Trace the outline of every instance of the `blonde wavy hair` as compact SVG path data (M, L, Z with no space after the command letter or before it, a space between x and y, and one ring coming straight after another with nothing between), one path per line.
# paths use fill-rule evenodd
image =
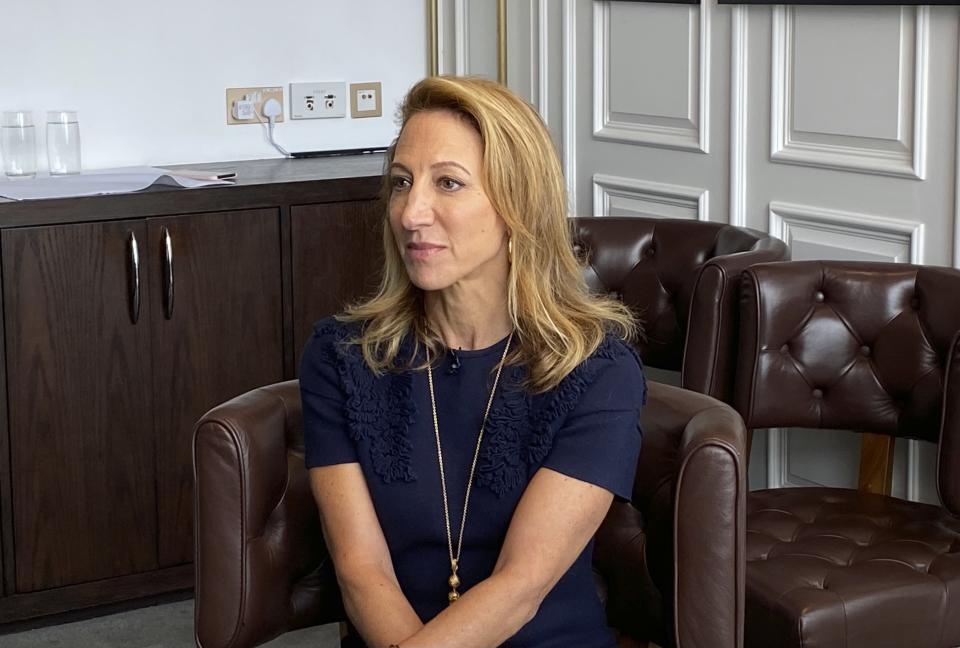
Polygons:
M544 123L534 109L504 86L482 78L441 76L422 79L409 92L399 110L401 131L414 114L441 109L457 113L480 133L483 144L482 185L492 205L504 221L513 245L508 278L508 312L515 330L514 345L507 362L525 365L528 371L525 387L534 393L550 390L596 350L608 332L630 341L637 333L637 325L629 309L617 300L591 295L582 277L582 267L573 252L567 210L567 194L559 159ZM422 344L437 359L445 348L442 338L425 317L422 291L410 282L387 217L390 188L389 173L385 173L383 243L385 260L378 291L371 299L350 306L337 319L361 323L361 334L352 342L360 344L365 361L375 374L412 367ZM398 358L403 338L413 333L414 350L410 358ZM390 168L396 145L396 140L386 154L385 170Z

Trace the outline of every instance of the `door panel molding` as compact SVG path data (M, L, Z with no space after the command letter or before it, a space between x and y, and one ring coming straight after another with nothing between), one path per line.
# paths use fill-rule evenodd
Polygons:
M819 486L829 486L804 477L793 472L790 459L790 428L770 428L768 434L768 446L767 450L768 464L768 488L812 487Z
M889 260L919 264L923 263L923 242L924 223L875 215L871 215L782 202L770 202L769 207L769 233L790 245L796 240L804 240L797 236L805 230L809 232L824 232L834 235L844 235L860 239L863 244L850 250L890 257L890 246L901 246L902 251Z
M906 490L906 498L911 501L919 501L921 497L921 491L920 474L923 467L921 463L919 440L908 440L907 445L907 467Z
M956 136L954 154L955 165L954 202L954 229L953 252L953 266L960 269L960 55L958 55L957 68L957 103L958 109L956 115Z
M531 0L531 12L535 12L536 20L530 23L534 32L531 36L531 73L533 81L531 85L532 99L534 105L543 118L546 124L550 127L549 112L549 12L547 0Z
M454 47L454 71L456 75L463 75L468 74L470 69L469 58L470 47L469 44L470 39L469 20L469 8L467 5L467 0L453 0L454 32L455 36Z
M709 193L707 189L600 174L594 174L593 179L594 196L593 211L595 216L609 216L611 198L624 198L642 203L648 208L637 213L672 219L678 216L675 212L656 212L649 209L650 205L661 205L688 210L692 215L691 219L705 221L709 220Z
M730 140L730 202L729 223L735 226L746 227L747 174L748 92L748 51L748 26L749 12L745 5L734 5L731 10L731 73Z
M434 3L435 9L435 24L431 24L427 29L436 29L430 35L435 42L434 48L436 55L436 74L447 74L456 73L456 56L458 37L454 17L455 12L450 2L453 0L428 0L428 14L432 10L430 3ZM428 69L428 74L432 74L433 70Z
M562 17L563 29L563 41L562 45L563 57L563 93L562 156L568 191L569 213L576 213L576 187L577 183L576 166L576 90L577 86L576 71L576 8L577 0L564 0Z
M929 7L900 7L900 69L898 105L898 138L891 139L799 131L794 129L795 55L795 7L777 5L772 12L771 120L771 161L925 180L928 101Z
M594 119L593 134L597 139L703 153L709 153L711 3L671 6L675 11L689 11L689 24L698 26L699 33L696 38L690 33L690 47L696 42L699 52L690 59L698 61L697 70L689 72L688 87L697 92L697 101L688 101L688 114L684 116L668 117L637 114L613 113L610 106L610 1L593 2L594 41L593 62L594 69L593 110ZM693 13L698 12L699 20Z

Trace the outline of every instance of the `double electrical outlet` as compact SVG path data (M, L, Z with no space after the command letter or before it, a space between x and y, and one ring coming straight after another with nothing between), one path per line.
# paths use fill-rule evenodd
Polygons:
M345 82L290 83L290 118L296 120L303 119L342 118L346 116L346 106L349 99L352 118L378 117L382 115L381 82L350 84L348 96ZM228 124L257 123L263 116L263 104L271 97L283 105L283 87L256 87L252 88L229 88L226 92ZM283 113L275 118L276 123L283 121Z

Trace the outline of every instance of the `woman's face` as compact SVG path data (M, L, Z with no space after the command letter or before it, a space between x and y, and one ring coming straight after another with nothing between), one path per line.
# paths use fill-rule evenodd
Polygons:
M407 121L399 137L390 169L391 194L389 204L390 225L410 279L414 285L425 291L443 290L455 285L488 289L496 284L505 285L508 265L505 223L493 207L482 186L483 145L480 135L468 122L452 111L432 110L416 114Z

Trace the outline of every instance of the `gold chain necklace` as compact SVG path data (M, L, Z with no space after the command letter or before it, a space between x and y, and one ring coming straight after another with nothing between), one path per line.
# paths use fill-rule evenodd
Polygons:
M448 584L451 589L448 595L448 603L452 603L460 598L457 589L461 583L457 574L461 552L468 505L477 462L481 445L486 421L493 402L503 366L513 338L513 331L509 336L497 369L494 382L490 392L477 440L470 469L461 520L456 552L454 553L442 451L440 439L438 421L429 351L427 353L427 361L428 381L439 467L444 511L444 515L451 571L451 575L448 579Z

